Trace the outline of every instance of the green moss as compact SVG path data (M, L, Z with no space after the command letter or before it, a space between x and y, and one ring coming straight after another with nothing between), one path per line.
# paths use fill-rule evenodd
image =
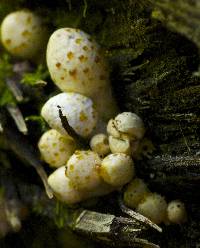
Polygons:
M12 76L13 72L12 71L12 65L11 58L7 53L3 53L0 59L0 106L4 106L6 104L11 103L15 103L15 99L12 94L9 90L6 85L6 79Z
M44 81L49 77L49 73L47 69L47 68L42 65L38 65L36 69L33 73L24 73L22 79L21 78L21 83L26 84L33 86L38 84L39 81L44 80Z

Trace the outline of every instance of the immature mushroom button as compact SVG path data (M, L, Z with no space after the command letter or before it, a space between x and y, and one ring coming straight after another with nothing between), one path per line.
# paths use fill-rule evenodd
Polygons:
M145 198L148 193L150 193L150 192L147 186L144 181L138 178L136 178L128 184L124 192L124 204L129 207L134 209L135 208L136 208L141 201Z
M62 166L56 170L49 176L48 181L49 184L53 191L55 196L61 201L67 204L73 204L77 203L81 201L83 196L82 193L81 193L74 188L70 180L65 174L65 166Z
M175 224L181 224L185 222L186 222L187 218L187 215L184 203L179 200L173 200L175 201L171 201L168 205L167 210L168 220L171 222Z
M46 121L49 125L51 127L59 132L64 135L69 135L63 126L60 116L60 112L66 118L69 124L74 130L78 134L83 137L88 137L91 133L95 127L97 122L97 113L93 105L92 100L80 94L76 93L61 93L49 99L44 105L41 111L41 114Z
M127 136L132 139L137 139L139 140L143 138L145 131L143 122L141 118L134 113L128 112L123 112L116 116L114 120L114 124L117 130L121 133L125 135L129 135Z
M115 125L115 123L113 119L110 119L107 125L107 133L112 136L116 138L120 138L120 134Z
M80 190L91 190L95 187L99 186L101 182L101 179L99 173L99 168L101 164L101 160L97 153L89 150L87 151L76 151L71 157L68 161L66 167L66 174L74 185L74 187Z
M104 156L108 154L110 151L109 145L108 142L108 137L104 134L97 134L93 136L90 142L90 146L93 151L98 153L100 156Z
M42 157L46 163L53 167L59 167L65 165L67 161L74 152L76 148L76 144L75 140L71 137L69 136L65 136L61 135L58 131L57 131L53 129L46 131L41 137L38 143L38 146Z
M130 156L127 155L122 153L114 153L116 154L111 154L104 158L101 164L100 170L100 174L104 181L113 186L122 186L129 182L133 177L135 173L134 170L134 165L133 161Z
M129 140L127 139L119 139L112 136L109 136L109 143L110 149L112 153L123 153L129 155L131 155L131 145Z
M142 201L138 204L136 211L148 218L156 224L160 224L162 222L166 220L167 210L167 204L164 198L165 197L163 197L156 193L151 193L147 195L146 195Z
M30 11L26 10L21 10L8 14L4 19L1 26L1 37L2 43L7 50L13 55L22 58L29 59L37 55L46 43L47 39L47 35L48 33L46 27L42 24L42 20L36 15Z

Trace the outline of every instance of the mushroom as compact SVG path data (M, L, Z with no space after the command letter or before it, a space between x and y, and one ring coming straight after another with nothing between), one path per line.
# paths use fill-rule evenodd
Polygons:
M166 220L167 210L167 204L164 198L165 197L163 197L156 193L149 193L149 194L145 196L143 200L139 203L136 209L136 211L148 218L156 224L160 224L160 223L165 221Z
M107 132L109 135L109 144L111 151L111 152L116 153L126 153L124 154L135 156L135 154L144 135L145 131L144 124L141 118L134 113L130 112L125 112L118 114L114 119L110 119L107 125Z
M101 156L103 156L107 155L110 151L109 145L108 142L108 137L104 134L101 133L99 134L94 135L90 141L90 146L93 151L97 153Z
M74 139L68 135L69 136L64 136L62 135L57 131L53 129L49 129L51 130L46 131L41 137L38 143L38 147L40 151L42 157L46 163L53 167L57 168L66 164L66 163L77 147Z
M40 113L47 122L51 128L55 129L63 135L68 136L68 134L64 127L61 119L61 115L66 118L69 124L74 130L77 134L83 137L88 137L92 132L96 125L97 121L97 113L94 107L91 99L80 94L70 92L72 93L61 93L49 99L44 105Z
M40 54L46 43L47 42L48 34L47 28L43 25L42 20L35 14L28 10L21 10L9 14L5 17L1 25L1 40L3 45L7 50L9 52L14 56L26 59L31 59L36 56Z
M144 124L142 120L139 116L134 113L130 112L124 112L117 115L114 120L114 127L119 133L121 138L128 138L132 140L140 140L143 138L145 131ZM113 131L111 131L111 135L112 135L115 137L115 135ZM116 137L117 138L118 138L118 134Z
M124 203L125 205L133 209L135 209L138 205L145 197L150 192L145 182L142 180L138 178L132 180L127 186L124 192L124 197L123 195Z
M179 200L173 200L175 201L171 201L168 205L167 210L167 214L168 220L172 223L177 224L181 224L185 222L186 222L187 218L187 214L184 203Z
M135 174L133 161L130 156L127 155L122 153L117 153L113 154L110 154L104 158L101 164L100 170L100 174L104 181L109 184L116 187L120 187L124 185L129 182L133 177Z
M71 181L73 185L76 189L81 190L90 191L99 186L102 180L101 179L99 173L99 168L101 164L101 160L97 153L89 150L87 151L76 151L71 157L68 161L66 167L66 175Z
M106 120L111 117L116 113L116 104L111 91L111 87L109 79L109 70L103 54L98 44L86 33L78 29L68 28L62 28L55 31L50 37L47 48L47 64L52 79L57 86L64 92L76 92L91 98L94 102L101 117Z
M67 204L74 204L80 202L82 199L82 194L74 188L70 180L65 174L65 166L62 166L53 172L48 178L48 182L53 191L55 196L61 201Z

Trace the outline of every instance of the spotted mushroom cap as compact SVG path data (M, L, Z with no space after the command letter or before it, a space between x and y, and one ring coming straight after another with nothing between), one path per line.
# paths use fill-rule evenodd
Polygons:
M47 122L51 128L55 129L64 135L68 135L62 124L59 114L59 110L62 110L62 115L66 117L70 126L81 136L84 137L88 137L95 127L97 122L97 113L94 108L92 100L84 96L77 93L61 93L49 99L44 105L40 113Z
M133 209L135 209L145 196L150 192L147 186L144 181L138 178L137 178L133 180L132 180L127 186L124 192L124 204L129 207Z
M89 150L90 151L76 151L71 157L68 161L66 167L66 176L69 177L75 188L79 189L80 190L85 190L89 191L96 187L100 185L101 181L101 179L99 173L99 168L101 164L101 160L97 153L94 152Z
M76 148L76 144L74 139L73 138L69 136L65 136L61 135L58 131L57 131L53 129L46 131L41 137L38 143L38 146L42 157L46 163L53 167L59 167L65 165L67 161L74 152Z
M123 112L116 116L114 120L115 128L116 126L117 131L128 136L129 138L138 139L140 139L139 140L143 138L145 131L144 124L142 120L139 116L134 113L130 112Z
M184 223L187 219L187 214L184 203L179 200L173 200L175 201L171 201L168 205L167 210L168 219L171 223L178 224Z
M119 187L124 185L130 181L133 177L135 173L134 170L134 165L133 161L130 156L127 155L122 153L117 153L113 154L110 154L104 158L101 164L100 170L100 174L104 181L109 184L113 186Z
M55 31L51 36L48 43L47 50L47 63L50 74L52 78L55 83L62 91L67 92L77 92L84 95L91 97L94 92L98 92L100 88L105 86L107 83L109 75L105 61L103 56L98 45L89 35L82 31L78 29L68 28L62 28Z
M46 27L42 23L41 19L36 15L30 11L26 10L21 10L8 14L4 19L1 26L1 40L3 45L12 55L23 58L28 59L33 57L41 51L47 40L47 35L48 33Z
M61 201L67 204L74 204L80 202L82 199L82 194L74 188L70 180L65 174L65 166L62 166L53 172L48 178L48 182L53 191L55 196Z

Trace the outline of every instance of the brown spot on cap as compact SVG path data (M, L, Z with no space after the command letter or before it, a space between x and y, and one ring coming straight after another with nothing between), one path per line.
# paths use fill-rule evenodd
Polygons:
M21 34L23 35L21 36L26 36L30 35L30 32L28 30L24 30Z
M83 50L86 51L90 50L89 49L87 46L83 46Z
M87 61L88 57L87 57L83 55L79 56L79 58L80 62L84 62Z
M64 80L64 77L61 77L61 80Z
M78 38L80 39L76 39L75 41L78 45L79 44L82 42L82 39Z
M56 67L59 68L61 67L61 63L57 62L59 63L56 63Z
M82 110L80 113L79 119L81 120L79 121L84 121L88 119L86 115Z
M67 57L69 60L73 59L74 55L74 53L70 51L70 52L67 53Z
M89 72L89 68L86 68L82 71L86 74Z
M27 23L29 24L31 22L32 18L30 15L26 20Z
M9 45L10 43L11 45L11 41L12 40L9 39L5 40L5 43Z
M77 70L75 68L74 70L70 70L69 72L70 76L71 76L75 79L77 74Z

